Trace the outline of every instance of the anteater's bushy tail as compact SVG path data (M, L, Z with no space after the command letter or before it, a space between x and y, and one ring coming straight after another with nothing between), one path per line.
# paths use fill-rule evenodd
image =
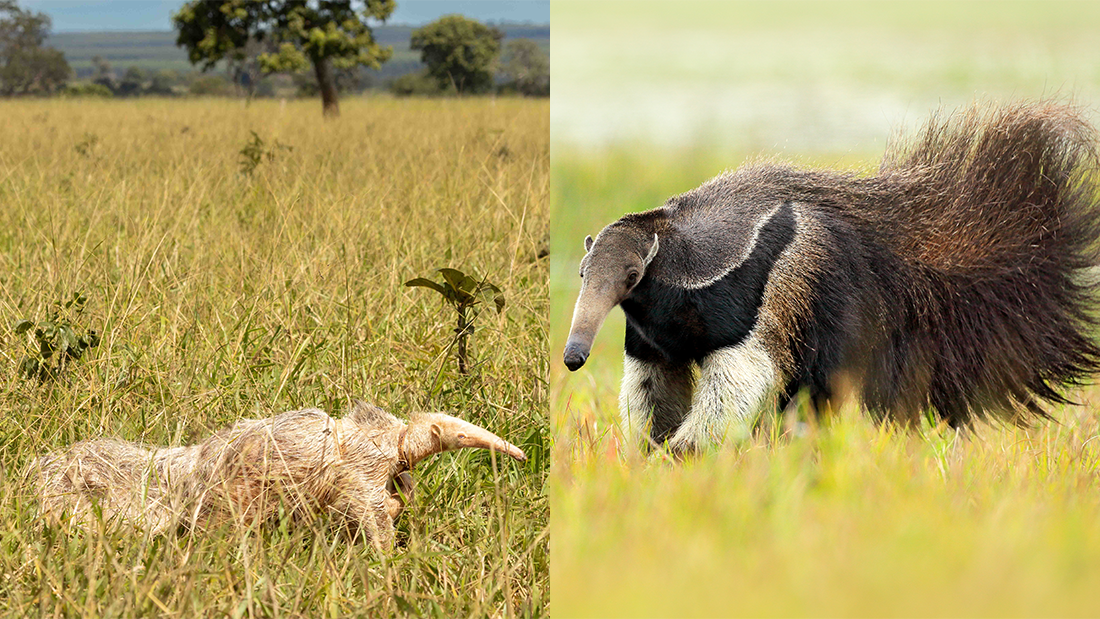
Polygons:
M876 177L865 180L863 197L849 212L898 265L884 274L883 336L871 354L863 398L870 411L896 416L898 409L934 409L945 421L956 426L990 415L1023 424L1031 416L1047 417L1039 402L1066 403L1059 390L1100 369L1100 352L1095 339L1097 278L1094 274L1100 242L1100 195L1097 180L1098 163L1094 131L1073 107L1047 102L998 107L978 106L959 114L935 118L914 138L890 148Z

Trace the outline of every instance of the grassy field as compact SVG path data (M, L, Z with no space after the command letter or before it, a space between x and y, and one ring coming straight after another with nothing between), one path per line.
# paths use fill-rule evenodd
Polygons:
M1100 608L1100 388L1070 394L1084 405L1054 411L1058 421L1027 430L983 425L968 437L928 426L917 434L878 427L856 410L845 410L835 421L799 437L763 438L704 454L685 464L637 453L622 441L616 410L622 359L622 312L615 310L601 331L586 366L570 375L560 359L579 282L575 268L583 252L581 239L621 213L653 207L744 158L739 154L634 149L589 156L556 148L552 167L551 348L551 426L555 439L550 477L553 612L555 616L1096 616ZM802 157L804 164L866 170L877 163L873 153Z
M329 616L538 616L548 606L547 399L547 236L549 181L548 103L517 100L398 101L374 98L344 100L340 119L322 123L316 101L240 103L226 100L22 101L0 103L0 343L0 616L143 616L147 615L256 617ZM401 417L422 410L448 410L521 446L531 458L523 465L468 450L439 456L417 467L417 500L399 520L399 547L388 557L317 524L280 522L257 530L149 537L120 527L82 534L43 524L22 474L32 457L81 439L107 435L151 445L188 444L236 421L314 405L341 416L354 396L376 403ZM472 339L472 371L460 376L449 352L455 316L431 290L405 288L402 282L447 266L475 272L502 287L507 304L502 313L484 311ZM16 371L31 347L12 328L20 319L39 321L76 291L87 297L85 311L61 310L79 329L96 329L102 342L55 380L27 380ZM242 171L239 152L258 134L264 151L251 175Z

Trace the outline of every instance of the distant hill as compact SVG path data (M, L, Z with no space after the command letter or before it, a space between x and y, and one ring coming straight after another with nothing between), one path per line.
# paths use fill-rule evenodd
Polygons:
M99 56L111 63L114 70L120 74L133 65L145 71L165 69L183 72L197 70L187 59L185 51L175 45L176 35L174 31L148 31L144 32L78 32L56 33L50 36L46 44L61 49L78 78L88 77L93 73L92 57ZM408 48L414 26L388 25L374 28L375 38L383 45L392 45L394 52L393 57L378 71L371 72L378 78L385 79L418 70L421 66L418 53ZM493 24L505 32L505 40L520 38L533 39L549 53L550 25L510 24Z

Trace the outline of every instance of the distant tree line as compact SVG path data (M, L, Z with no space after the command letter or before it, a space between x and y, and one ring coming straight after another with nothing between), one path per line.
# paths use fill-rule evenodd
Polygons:
M371 20L384 21L395 9L395 0L365 0L358 4L348 0L335 0L314 4L298 0L287 0L258 3L235 0L190 0L172 18L178 33L177 44L187 49L190 61L207 71L223 60L236 69L235 79L251 87L260 75L275 73L299 74L312 67L314 82L299 82L302 91L313 85L320 94L325 115L339 115L338 93L355 85L358 67L378 68L391 57L393 48L379 46L374 39ZM497 28L457 15L448 15L412 32L410 48L420 52L425 70L395 79L389 88L398 95L481 94L494 91L496 70L503 69L510 91L533 96L549 96L549 59L535 43L510 42L505 63L499 66L503 33Z
M368 69L377 69L392 56L392 48L379 46L373 38L370 21L384 21L392 12L395 0L331 0L317 5L298 0L243 2L236 0L191 0L172 17L177 30L177 42L202 72L145 70L133 65L120 73L101 57L94 57L91 78L76 82L62 51L44 45L51 25L48 15L20 9L15 0L0 0L0 96L39 95L157 96L202 95L255 97L272 96L321 96L325 115L338 114L339 94L384 88L400 96L415 95L440 96L496 93L549 96L549 55L531 39L515 39L502 46L503 31L459 15L449 15L412 32L411 48L419 52L425 68L382 82Z

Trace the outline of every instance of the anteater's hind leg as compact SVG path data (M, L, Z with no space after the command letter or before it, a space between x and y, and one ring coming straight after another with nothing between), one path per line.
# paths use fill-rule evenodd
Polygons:
M777 391L774 406L764 406L757 418L753 431L755 435L774 440L788 433L797 436L803 436L816 416L821 405L809 388L795 380L788 380L783 388Z
M624 358L624 373L620 395L620 409L626 430L632 440L639 440L649 425L649 437L658 446L675 432L689 412L694 384L693 366L689 363L681 364L658 360L644 361L627 353Z
M738 345L719 349L706 356L700 366L700 376L692 400L691 411L669 441L669 447L679 453L721 443L726 437L741 438L749 436L765 398L772 392L778 375L775 366L759 339L751 336Z
M850 370L843 370L830 373L827 379L820 377L809 386L809 392L812 416L815 423L822 425L827 425L837 418L842 408L849 402L854 402L858 400L859 382Z

